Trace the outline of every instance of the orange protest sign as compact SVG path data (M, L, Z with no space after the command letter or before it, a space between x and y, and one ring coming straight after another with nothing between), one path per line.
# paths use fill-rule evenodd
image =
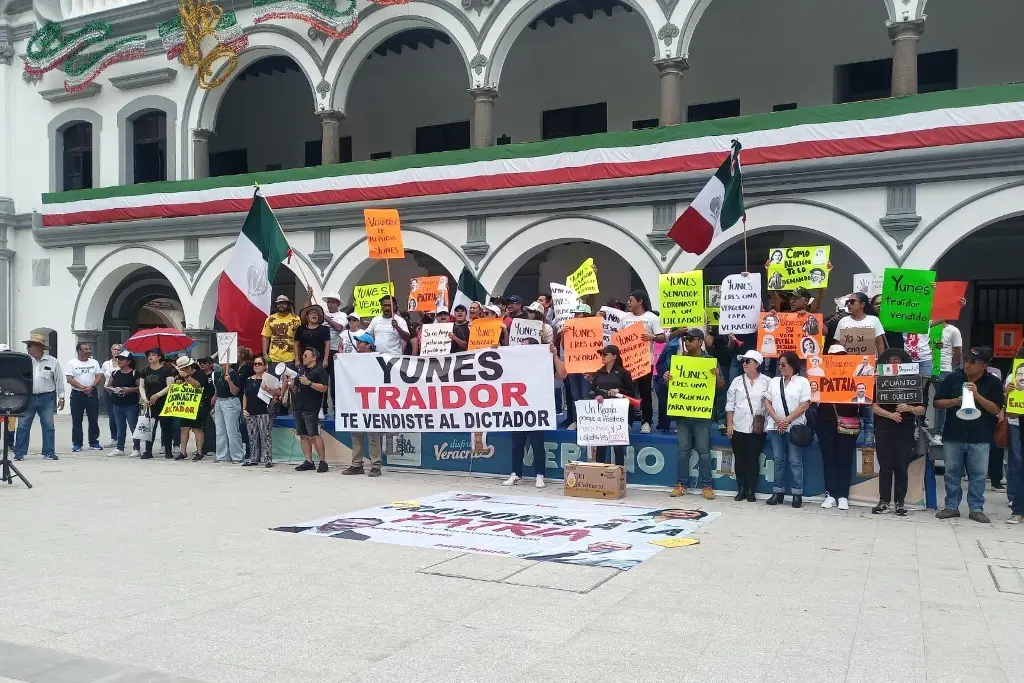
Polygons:
M993 349L994 357L1001 358L1013 358L1021 345L1024 334L1024 325L1020 324L995 324L994 329L994 340Z
M822 314L779 313L774 311L760 313L758 328L758 349L765 358L778 357L786 351L796 352L800 358L821 354L825 329Z
M381 259L404 258L404 248L402 238L400 217L398 211L394 209L364 209L364 220L369 250L369 259Z
M567 320L563 326L564 365L568 373L578 374L594 372L602 366L600 351L603 347L603 320L597 316L585 318L575 318Z
M643 337L646 328L642 322L636 322L613 334L611 338L611 344L619 348L621 361L626 370L630 373L631 378L635 380L652 372L650 344Z
M501 319L494 318L482 319L473 320L470 326L470 335L468 345L468 350L485 349L498 346L500 342L503 323Z
M873 356L861 355L827 355L812 358L806 375L811 385L812 401L823 403L848 403L871 404L874 398L875 380L875 360Z
M441 307L448 308L448 276L432 276L430 277L419 277L410 279L408 307L408 311L432 312Z

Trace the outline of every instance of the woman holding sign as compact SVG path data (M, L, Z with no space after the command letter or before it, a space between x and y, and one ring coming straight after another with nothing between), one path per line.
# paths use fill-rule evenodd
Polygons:
M546 456L544 445L544 433L541 429L534 431L516 431L511 433L512 441L513 472L502 486L512 486L517 484L522 480L524 466L525 450L528 443L533 454L533 462L535 473L535 488L545 488ZM565 367L558 355L557 347L553 344L549 344L549 348L552 355L553 371L556 380L564 380L566 376ZM540 344L535 338L527 338L522 344Z
M602 366L593 376L589 392L589 397L600 402L607 398L630 398L634 392L634 384L628 371L623 367L618 347L609 344L601 350ZM614 464L625 466L625 446L611 446L614 450ZM608 446L600 446L595 448L597 462L606 463L608 458Z
M905 498L908 488L908 469L913 456L916 416L924 415L926 408L919 402L895 404L873 404L872 409L875 416L875 444L879 467L879 502L872 510L873 514L889 513L891 502L895 502L895 515L906 516ZM901 364L912 363L911 357L902 349L888 349L878 357L878 366L896 363Z
M802 505L803 479L803 452L813 438L805 414L810 405L811 388L807 379L799 375L801 360L795 352L787 351L780 356L778 363L780 375L772 380L764 402L768 418L766 427L772 444L774 467L773 495L767 501L768 506L784 503L785 493L785 475L788 464L791 479L792 507L799 509Z

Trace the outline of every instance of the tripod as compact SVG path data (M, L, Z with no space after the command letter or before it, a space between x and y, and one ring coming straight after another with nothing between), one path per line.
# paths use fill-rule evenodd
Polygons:
M0 482L5 482L12 485L16 475L30 490L32 485L10 460L8 456L8 452L11 445L11 435L9 423L9 419L11 416L9 412L0 412L0 417L3 421L2 446L2 456L0 456Z

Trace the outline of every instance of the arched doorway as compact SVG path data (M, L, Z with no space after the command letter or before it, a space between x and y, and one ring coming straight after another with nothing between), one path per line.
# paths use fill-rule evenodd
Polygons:
M157 327L170 327L185 330L185 315L181 300L173 286L164 274L150 266L144 266L127 275L115 288L107 303L103 320L103 330L106 337L102 339L96 352L98 356L104 348L114 343L123 341L139 330Z

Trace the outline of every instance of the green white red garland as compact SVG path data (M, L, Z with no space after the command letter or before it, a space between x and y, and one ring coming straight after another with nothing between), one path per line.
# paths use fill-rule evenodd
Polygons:
M225 12L219 21L215 31L216 40L237 54L248 46L248 38L244 33L242 27L238 24L235 12ZM174 19L158 24L157 29L169 61L176 59L181 55L185 42L185 36L180 17L176 15Z
M107 68L113 64L140 58L145 56L147 38L145 34L137 34L117 40L101 50L88 53L82 53L68 57L64 63L64 69L66 76L64 87L67 92L72 93L80 91L91 83Z
M23 60L25 72L35 78L63 65L67 77L64 86L69 93L80 91L97 78L106 68L115 63L141 58L145 55L146 36L142 34L125 37L114 42L102 49L89 53L83 53L84 48L105 41L111 30L110 24L105 22L93 22L66 36L58 23L51 22L46 24L29 39Z
M349 0L347 10L337 10L318 0L253 0L254 25L277 19L296 20L305 22L330 38L337 40L341 40L352 34L358 26L356 11L356 0Z

